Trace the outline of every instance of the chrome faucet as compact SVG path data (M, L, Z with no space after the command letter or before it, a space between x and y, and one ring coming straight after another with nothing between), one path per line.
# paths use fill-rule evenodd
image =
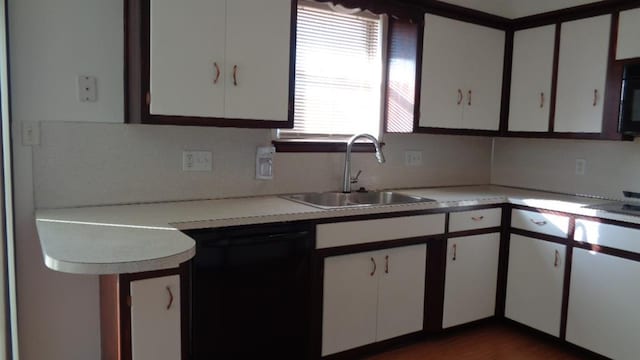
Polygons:
M385 162L384 153L383 155L382 150L380 144L376 138L372 135L362 133L364 134L358 134L353 136L348 140L346 149L344 166L343 189L344 193L351 193L351 154L353 145L357 139L361 138L365 138L370 140L374 144L376 152L375 154L377 161L381 164Z

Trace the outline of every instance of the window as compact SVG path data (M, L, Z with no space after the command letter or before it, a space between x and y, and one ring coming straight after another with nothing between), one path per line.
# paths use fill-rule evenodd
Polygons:
M294 129L280 129L281 138L343 139L357 133L368 133L379 136L381 126L381 85L383 68L382 53L382 20L380 16L365 11L353 10L310 1L299 1L297 24L296 72L295 92Z

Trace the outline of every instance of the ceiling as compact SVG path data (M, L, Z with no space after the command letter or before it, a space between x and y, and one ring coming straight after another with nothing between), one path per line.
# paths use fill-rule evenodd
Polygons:
M587 0L439 0L441 1L465 7L508 18L517 18L561 9L601 1Z

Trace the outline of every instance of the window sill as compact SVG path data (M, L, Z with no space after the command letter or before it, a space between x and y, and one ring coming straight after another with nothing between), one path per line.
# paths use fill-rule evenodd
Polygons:
M295 153L299 152L314 153L345 153L347 141L325 140L295 139L281 139L272 141L272 144L276 147L276 152L285 153ZM364 143L356 142L352 148L352 152L362 152L375 153L375 148L373 144L368 142ZM381 143L381 147L386 144Z

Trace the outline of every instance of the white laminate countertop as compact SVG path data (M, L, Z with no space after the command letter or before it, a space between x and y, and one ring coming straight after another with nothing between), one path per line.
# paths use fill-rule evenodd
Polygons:
M402 193L430 198L437 201L424 203L324 210L273 196L106 206L57 209L40 209L36 211L36 223L46 265L53 270L84 274L106 274L150 271L175 267L195 256L195 241L179 230L221 227L289 221L316 219L466 206L510 203L588 216L593 216L640 224L640 217L624 215L583 207L606 202L607 200L487 185L483 186L471 186L394 190Z

